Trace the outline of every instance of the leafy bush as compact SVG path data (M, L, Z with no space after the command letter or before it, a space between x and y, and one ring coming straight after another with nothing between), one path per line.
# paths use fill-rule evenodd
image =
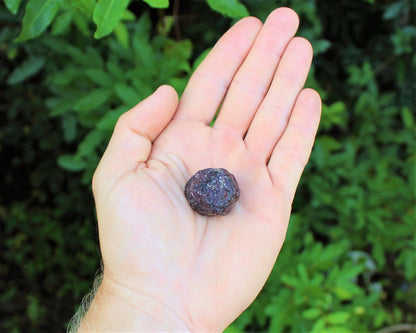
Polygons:
M190 75L208 49L234 20L249 13L264 19L275 6L288 5L301 15L300 35L310 39L315 49L314 64L307 84L319 91L324 101L322 122L314 150L295 199L288 236L275 268L259 297L226 331L231 332L256 331L283 332L372 332L391 325L416 322L416 258L415 208L416 184L415 120L416 100L416 4L408 0L378 1L365 0L330 2L319 1L215 0L182 2L165 0L127 1L4 0L5 6L0 6L0 109L0 149L2 156L3 189L0 199L1 238L0 287L1 330L11 332L62 331L83 296L89 289L99 264L99 250L90 185L91 176L119 115L148 95L160 84L169 83L181 94Z

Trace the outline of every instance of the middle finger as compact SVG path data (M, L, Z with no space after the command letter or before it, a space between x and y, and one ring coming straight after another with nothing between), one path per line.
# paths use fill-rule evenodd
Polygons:
M288 8L278 8L269 15L245 61L233 79L230 86L217 119L214 125L214 128L227 130L231 129L242 137L247 130L253 116L268 90L276 68L283 53L288 43L296 32L299 24L299 20L297 14L292 10Z

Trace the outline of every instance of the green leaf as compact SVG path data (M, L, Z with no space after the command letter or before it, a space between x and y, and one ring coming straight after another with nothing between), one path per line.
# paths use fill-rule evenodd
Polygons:
M317 308L308 308L302 312L302 316L306 319L313 320L319 317L322 312L321 309Z
M59 35L67 31L69 28L73 18L73 11L66 11L61 14L63 15L58 15L54 22L52 26L52 34L55 35Z
M129 3L129 0L99 0L95 7L93 14L93 22L97 25L97 29L94 35L94 38L98 39L103 37L111 33L115 28L118 24L122 17Z
M104 135L102 131L98 130L93 130L87 134L83 140L79 145L77 151L77 156L83 156L88 157L92 154L96 147L100 144L103 139Z
M138 59L144 67L143 70L148 70L152 73L155 63L156 59L155 57L154 50L146 39L140 36L135 36L135 37L132 41L132 45L135 52L135 54Z
M324 318L319 318L314 324L312 328L311 333L322 333L323 329L324 329L326 324Z
M342 144L334 138L332 136L326 135L322 135L316 140L316 144L322 147L323 150L328 153L331 153L338 150L342 148Z
M353 333L355 332L349 329L349 328L337 326L331 326L331 327L323 329L320 333Z
M145 2L150 6L154 8L167 8L169 5L169 0L142 0Z
M401 112L402 120L406 128L411 129L413 128L415 121L412 114L411 110L407 107L405 107L407 106L403 107Z
M122 19L124 21L135 21L136 19L136 17L134 13L127 9L123 14Z
M99 88L89 92L82 96L79 100L74 106L73 108L75 111L82 112L90 111L98 108L104 104L112 95L112 89L104 88Z
M149 13L145 11L140 17L136 23L134 27L133 38L147 38L148 35L149 37L152 29L152 24Z
M397 1L388 6L383 14L383 19L388 20L398 17L403 10L405 6L405 5L403 1Z
M352 280L356 278L359 274L363 272L366 268L365 264L360 264L354 263L356 264L349 266L351 267L343 266L345 267L341 270L340 277L341 278L347 280Z
M76 8L83 13L89 18L91 18L93 14L94 9L96 2L96 0L71 0L71 4Z
M170 41L166 41L165 45L166 49L164 50L164 54L168 57L173 58L177 60L181 59L186 60L190 58L192 54L192 44L190 40L186 39L178 42Z
M232 324L226 328L223 333L243 333L243 331L236 326Z
M68 112L72 107L79 99L79 92L73 92L65 96L58 98L54 98L54 97L46 99L46 103L47 107L51 110L50 112L50 116L52 117L56 117L64 114Z
M352 315L348 312L344 311L336 311L338 312L334 312L326 316L326 320L331 324L342 324L346 322L350 317Z
M18 11L21 1L22 0L4 0L4 2L6 6L9 10L11 13L16 14Z
M373 257L379 269L383 269L386 263L386 261L385 248L384 248L382 243L380 242L374 242L372 252Z
M132 107L138 103L141 99L139 92L138 92L124 83L117 83L114 87L115 91L117 95L127 106Z
M28 295L27 300L28 300L27 313L27 314L29 318L32 322L36 322L38 319L40 315L40 309L38 297L37 299L36 296L32 295Z
M102 60L103 55L97 50L99 49L89 46L88 46L86 50L86 56L83 57L87 60L84 62L84 66L96 68L103 68L104 64L103 59Z
M113 129L117 121L122 114L127 111L129 107L123 105L113 110L106 112L106 113L97 124L96 127L98 129L108 131Z
M105 71L101 69L92 68L90 69L85 70L86 77L87 76L93 82L99 85L103 86L112 87L114 84L114 80L112 76Z
M89 36L90 34L89 22L89 18L86 18L82 15L74 15L73 18L73 23L84 36Z
M296 288L297 288L302 284L296 277L284 274L284 275L281 276L281 282L291 287Z
M66 154L59 156L57 160L58 165L63 169L74 172L81 171L86 168L86 163L83 161L77 156L75 155Z
M175 19L173 16L165 15L158 21L156 28L157 34L163 36L167 36L171 30L172 26L173 27L175 20Z
M73 113L65 113L61 119L63 134L65 142L69 143L73 141L75 139L77 132L77 120Z
M68 85L75 80L79 80L80 78L84 76L84 74L82 70L73 66L64 69L55 73L48 77L48 79L52 84L62 86L66 86Z
M179 96L183 95L182 94L185 89L188 82L188 78L175 78L175 77L170 79L166 82L170 85L175 89Z
M337 297L341 299L342 300L349 300L352 298L353 294L352 292L343 286L335 286L333 289L333 291Z
M239 18L244 17L249 15L249 13L245 6L242 4L237 0L206 0L208 4L211 8L212 9L226 16L234 18Z
M323 128L328 129L334 125L337 125L345 129L347 118L347 112L346 105L341 101L337 101L330 105L323 104L322 115L322 120L321 125Z
M115 77L120 78L124 77L125 72L124 71L122 67L118 63L111 61L109 61L106 65L106 67L108 71L111 75Z
M355 283L347 281L340 281L335 286L331 288L334 293L339 299L344 300L349 300L351 299L355 296L359 295L363 292L362 291Z
M130 38L129 32L125 24L122 23L124 22L121 22L115 27L114 32L116 37L118 41L124 48L128 49L129 47Z
M330 47L331 46L331 42L325 39L321 39L317 40L312 40L312 44L315 56L322 53L326 52Z
M301 263L299 263L296 268L299 275L301 281L305 284L307 284L310 279L309 278L305 265L304 265Z
M23 19L23 25L21 33L15 41L20 42L37 37L47 28L52 21L58 10L63 0L30 0L26 6L26 10Z
M6 82L10 85L14 85L20 83L37 74L41 70L45 63L45 59L38 57L32 57L25 61L19 66L15 68L8 78Z
M408 249L404 251L403 250L404 264L403 264L405 271L405 275L408 280L409 281L413 280L416 275L416 258L414 249Z

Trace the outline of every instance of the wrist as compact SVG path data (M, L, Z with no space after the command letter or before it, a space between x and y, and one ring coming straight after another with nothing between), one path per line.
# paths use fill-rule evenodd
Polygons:
M170 331L189 332L193 330L191 320L187 321L162 301L148 295L134 291L105 277L104 278L85 316L82 321L78 332L123 331L137 332L140 331Z

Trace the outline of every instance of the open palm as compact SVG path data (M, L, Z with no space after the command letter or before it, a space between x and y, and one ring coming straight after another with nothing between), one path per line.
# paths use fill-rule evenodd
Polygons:
M157 318L163 327L181 327L169 322L171 313L173 321L181 321L187 329L221 331L253 301L268 277L284 240L295 190L310 153L319 121L320 101L318 94L310 89L303 89L312 57L312 48L305 39L294 37L298 26L298 16L290 9L280 8L271 13L263 26L256 18L245 18L232 27L219 41L193 75L180 101L171 87L162 86L150 97L122 116L117 124L111 141L94 176L93 187L96 201L102 254L104 265L104 281L114 293L119 292L133 304L149 309L155 318L159 310L167 317ZM229 215L216 217L201 216L191 209L184 195L185 182L197 171L209 167L225 168L235 175L241 190L240 198ZM214 125L209 126L219 108L219 113Z

